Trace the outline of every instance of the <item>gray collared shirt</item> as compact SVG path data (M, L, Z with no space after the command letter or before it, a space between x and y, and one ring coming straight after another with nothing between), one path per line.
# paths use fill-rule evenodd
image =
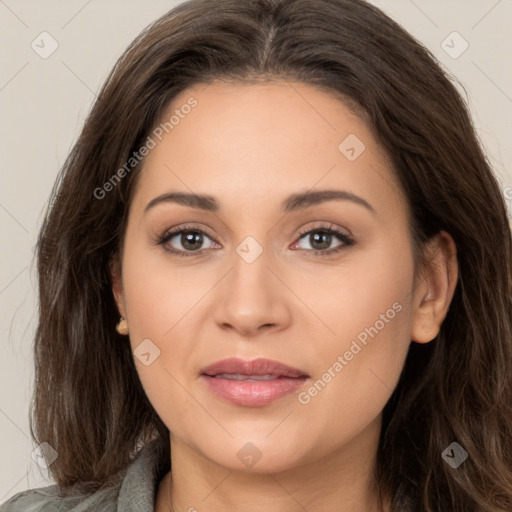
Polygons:
M120 473L115 485L87 495L59 497L57 485L26 490L16 494L0 506L0 512L88 512L92 511L107 512L154 512L157 488L160 481L169 469L166 465L166 456L161 439L156 439L144 446L130 465Z

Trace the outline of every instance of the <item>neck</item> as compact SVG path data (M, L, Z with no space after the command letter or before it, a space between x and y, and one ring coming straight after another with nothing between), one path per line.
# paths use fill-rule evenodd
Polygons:
M386 512L390 510L386 502L382 509L378 504L377 486L374 478L373 471L381 424L380 417L348 444L330 452L325 457L315 458L311 454L303 464L276 473L243 471L218 465L171 435L171 471L161 481L157 497L156 512L183 511L196 512L207 509L211 512L234 510L241 512L303 512L307 510L318 512Z

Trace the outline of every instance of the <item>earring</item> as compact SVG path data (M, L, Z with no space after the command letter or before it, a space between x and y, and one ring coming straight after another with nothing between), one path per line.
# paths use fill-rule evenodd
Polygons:
M128 333L128 326L127 321L123 318L125 317L120 317L120 320L116 327L117 332L122 335L127 335Z

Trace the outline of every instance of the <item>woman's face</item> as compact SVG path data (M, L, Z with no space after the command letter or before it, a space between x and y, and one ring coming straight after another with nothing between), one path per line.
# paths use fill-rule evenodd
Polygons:
M420 301L414 278L407 209L387 157L366 124L340 101L308 84L283 82L261 85L202 84L179 94L161 120L173 122L151 136L153 140L130 207L122 265L122 284L114 288L120 311L127 320L138 373L147 396L177 442L223 467L278 472L343 451L348 456L364 458L369 444L375 450L382 410L396 386L412 336L414 313ZM244 368L221 367L207 376L202 373L213 363L230 358L251 361L263 357L299 370L295 376L269 365L245 371L261 377L241 381ZM173 201L168 194L186 194L187 201ZM175 234L158 244L167 233L182 229L188 232ZM209 196L210 200L194 200L194 196Z

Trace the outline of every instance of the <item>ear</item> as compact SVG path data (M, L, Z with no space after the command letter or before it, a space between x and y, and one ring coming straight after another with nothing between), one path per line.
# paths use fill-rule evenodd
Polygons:
M427 254L431 255L425 266L421 275L422 281L415 291L413 319L411 330L411 340L420 343L427 343L433 340L438 334L448 311L455 289L458 277L458 267L456 247L452 238L446 231L441 231L428 243Z
M124 300L122 284L122 278L120 265L119 260L117 255L114 255L111 259L109 264L110 268L110 277L112 286L112 290L113 294L120 316L125 317Z

